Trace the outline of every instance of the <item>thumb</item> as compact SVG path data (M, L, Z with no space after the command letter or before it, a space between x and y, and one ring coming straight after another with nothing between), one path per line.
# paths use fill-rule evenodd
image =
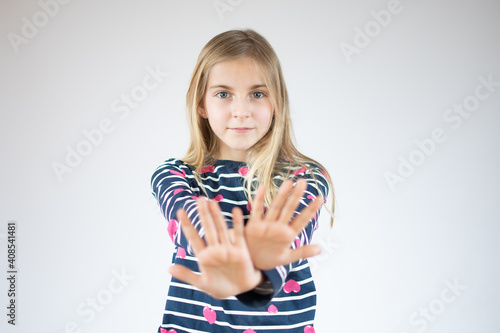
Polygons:
M318 245L305 245L291 251L289 258L290 263L296 262L297 261L301 259L304 259L315 256L321 253L321 247Z
M174 278L194 286L199 288L200 289L201 278L191 270L184 266L179 264L175 264L169 267L169 272Z

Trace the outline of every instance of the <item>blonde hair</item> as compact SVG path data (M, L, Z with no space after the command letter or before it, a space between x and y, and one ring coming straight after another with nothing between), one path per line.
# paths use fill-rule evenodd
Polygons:
M203 48L198 58L186 96L187 114L191 134L189 148L182 161L195 167L195 176L200 180L201 168L214 164L219 148L219 141L211 129L208 120L200 116L197 109L203 106L205 93L209 74L212 67L220 62L250 57L255 61L260 69L274 108L274 115L269 129L262 139L252 147L247 162L249 170L245 177L245 193L250 202L255 189L254 181L267 187L267 192L264 203L268 207L278 188L273 179L277 175L281 175L284 179L291 176L291 167L299 166L311 170L307 164L312 163L316 164L325 174L331 189L332 206L329 212L331 216L331 224L333 224L335 201L331 179L326 169L321 164L299 152L293 143L293 131L290 116L288 95L279 60L272 47L266 39L252 29L232 30L224 32L212 38ZM315 180L314 173L310 172Z

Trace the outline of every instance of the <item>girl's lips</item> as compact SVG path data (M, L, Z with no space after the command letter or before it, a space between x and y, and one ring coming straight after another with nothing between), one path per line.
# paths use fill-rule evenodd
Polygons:
M254 128L237 127L239 128L230 128L230 130L235 131L237 133L246 133L252 130Z

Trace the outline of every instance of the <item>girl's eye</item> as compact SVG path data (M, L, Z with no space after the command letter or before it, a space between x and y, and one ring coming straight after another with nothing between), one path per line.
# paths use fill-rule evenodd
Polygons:
M226 98L230 95L226 92L220 92L216 94L218 95L217 96L221 98Z
M255 98L260 98L264 97L264 94L261 92L255 92L251 95Z

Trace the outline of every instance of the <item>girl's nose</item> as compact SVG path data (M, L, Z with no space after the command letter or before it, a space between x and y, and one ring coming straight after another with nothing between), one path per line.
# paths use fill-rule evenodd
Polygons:
M234 102L233 107L232 114L234 118L247 118L250 116L251 112L250 106L248 105L246 101L239 98L237 98Z

